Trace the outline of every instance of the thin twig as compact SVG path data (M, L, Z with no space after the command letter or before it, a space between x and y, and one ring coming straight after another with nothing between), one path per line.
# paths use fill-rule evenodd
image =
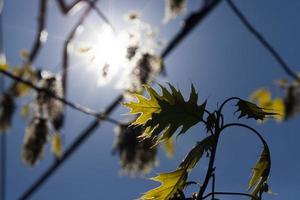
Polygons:
M279 64L282 69L286 72L286 74L295 80L299 80L299 76L289 67L287 63L282 57L263 36L263 35L259 33L244 15L237 7L233 2L232 0L227 0L228 5L229 5L232 10L245 26L250 33L259 41L262 45L273 57Z
M175 49L178 44L198 25L213 9L217 7L217 5L222 1L220 0L213 0L211 3L205 4L197 11L189 15L189 17L184 21L184 25L178 33L173 38L168 44L161 54L161 57L164 58L174 49Z
M62 13L65 15L69 14L69 13L73 8L79 4L79 3L84 2L90 5L88 6L91 7L92 7L99 17L103 19L103 21L113 29L113 27L111 23L108 19L97 6L95 2L96 1L86 0L76 0L69 5L66 5L68 4L63 1L65 0L57 0L59 7Z
M90 13L90 12L92 9L92 7L90 6L86 8L86 9L80 18L71 31L69 35L65 41L64 45L63 54L62 72L62 82L64 94L66 95L67 93L66 88L67 90L67 86L68 70L69 62L68 47L70 43L73 39L79 26L81 25Z
M81 2L85 1L87 0L74 0L74 2L70 3L72 4L67 5L64 0L57 0L59 7L61 12L66 15L76 6Z
M72 102L62 97L58 96L52 92L47 88L44 88L37 86L30 81L22 79L22 78L11 73L7 71L0 68L0 73L4 74L5 76L10 78L19 83L22 83L30 87L36 91L38 92L42 92L46 93L49 97L53 98L74 109L83 113L94 117L100 120L104 120L104 119L112 123L116 124L120 124L118 121L104 116L95 111L88 108L77 103Z

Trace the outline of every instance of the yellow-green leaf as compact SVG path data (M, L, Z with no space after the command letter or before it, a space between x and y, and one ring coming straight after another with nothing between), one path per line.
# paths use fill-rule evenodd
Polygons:
M197 123L202 120L204 111L205 110L206 102L201 105L197 105L197 100L198 96L196 92L194 87L192 86L190 97L188 101L185 101L180 91L176 89L170 83L169 86L172 92L170 92L164 87L160 85L162 91L162 95L160 95L151 87L147 85L144 86L150 97L149 99L139 94L135 94L135 96L138 100L138 102L132 102L124 103L124 107L125 106L131 109L130 114L140 114L136 121L132 125L142 125L145 127L145 131L141 136L142 139L148 138L152 138L156 140L156 144L168 139L172 136L179 127L182 127L179 133L179 135L186 132L188 129Z
M22 106L21 112L21 116L25 118L27 118L29 116L30 112L30 104L26 104Z
M270 91L264 88L260 88L262 89L259 89L253 92L250 98L251 99L256 102L258 103L258 105L263 107L264 105L268 104L271 100L271 95Z
M252 171L252 175L250 180L249 183L249 190L252 190L252 194L253 196L257 196L260 191L262 187L266 182L268 178L271 166L270 155L269 150L266 148L264 148L260 156L260 157L256 163L256 164Z
M214 141L214 136L208 136L200 142L198 142L194 148L190 151L186 157L182 162L179 167L180 168L184 168L188 171L191 171L195 166L201 158L205 152L206 152L212 148Z
M52 136L51 150L53 154L57 157L61 157L62 153L62 144L61 139L58 133L54 133L53 138Z
M274 114L274 117L277 122L281 122L285 117L285 106L283 100L280 98L276 98L270 102L268 106L266 106L266 108L271 110L277 113L276 114L275 116Z
M167 156L168 158L172 158L173 157L175 153L174 140L173 138L169 138L168 140L165 140L164 144L164 148Z
M150 190L142 195L139 199L142 200L167 200L177 195L179 191L183 190L186 184L187 177L187 173L185 169L176 169L178 170L168 173L163 173L151 179L152 180L156 181L161 182L160 186L151 190Z
M0 63L0 68L1 70L5 70L5 71L9 69L9 65L5 63Z

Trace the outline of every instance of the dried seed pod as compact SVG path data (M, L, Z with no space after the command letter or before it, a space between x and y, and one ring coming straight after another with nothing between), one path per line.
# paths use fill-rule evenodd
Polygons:
M167 22L172 19L184 13L186 9L186 0L165 0L165 13L164 22Z
M5 131L9 128L11 124L11 120L15 110L15 105L13 96L9 93L4 93L3 96L0 97L0 132L4 132Z
M292 117L297 113L300 112L300 92L298 87L294 86L289 86L287 89L287 93L284 99L285 111L285 119L288 119Z
M118 153L120 160L122 171L131 175L138 175L142 173L146 173L150 172L151 168L157 163L156 160L157 148L152 146L154 144L150 139L146 139L141 141L137 138L143 133L142 127L133 127L128 124L123 124L125 125L118 126L116 130L116 141L114 147L114 153Z
M136 45L132 45L134 46L129 46L127 49L127 56L126 56L128 60L131 60L136 54L139 47Z
M47 140L48 132L48 124L46 119L40 118L34 118L29 124L26 130L24 141L22 149L22 157L25 163L31 166L35 165L37 161L41 159L43 154L43 150Z
M162 67L162 62L160 58L152 54L148 53L142 53L137 59L135 63L135 67L133 69L131 73L130 79L131 83L129 90L133 92L137 92L142 90L142 85L144 84L148 84L152 81L154 76L158 74L161 71Z
M37 96L35 101L36 107L37 115L45 117L49 119L53 126L56 130L59 130L63 124L64 116L64 107L63 103L55 99L50 97L46 92L39 92ZM61 78L59 76L55 76L47 74L48 75L44 77L42 76L39 82L39 83L43 88L47 88L50 92L56 96L61 97L63 97L63 91Z

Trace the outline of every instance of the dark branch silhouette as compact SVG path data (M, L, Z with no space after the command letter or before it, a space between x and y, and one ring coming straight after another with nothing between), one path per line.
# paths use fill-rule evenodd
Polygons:
M77 103L74 103L62 97L57 96L57 95L52 92L47 88L44 88L37 86L30 81L22 79L22 78L11 73L5 70L1 69L0 68L0 73L4 74L5 76L10 78L19 83L22 83L30 87L36 91L39 92L43 92L47 94L48 96L57 100L74 109L88 115L92 116L101 120L105 120L104 119L110 122L115 124L119 124L119 122L113 119L105 117L97 112L92 110L93 109L88 108Z
M232 0L227 0L228 5L229 5L232 10L245 26L250 33L259 41L266 50L270 52L270 53L273 57L279 64L286 74L295 80L299 80L299 76L289 67L287 63L282 57L263 36L263 35L258 32L254 27L247 19L243 14L237 7L233 2Z

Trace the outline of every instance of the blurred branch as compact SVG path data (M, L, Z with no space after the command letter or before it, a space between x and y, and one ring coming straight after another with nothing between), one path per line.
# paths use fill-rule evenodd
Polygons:
M53 98L74 109L83 113L94 117L100 120L104 120L104 119L112 123L116 124L120 124L119 122L113 119L106 117L99 113L81 105L76 103L71 102L64 98L60 97L56 95L47 88L38 87L30 81L22 79L22 78L11 73L7 71L0 68L0 73L4 74L5 76L10 78L19 83L22 83L32 88L33 89L38 92L42 92L46 93L49 97Z
M76 6L80 3L83 2L88 3L90 8L91 7L92 7L96 13L97 13L99 17L103 19L103 21L111 27L114 28L108 19L101 11L96 5L96 1L92 0L76 0L72 3L69 5L68 5L63 1L65 0L57 0L59 7L62 13L66 15Z
M184 24L180 31L175 35L171 41L167 44L166 48L162 51L161 56L163 58L165 58L172 50L176 48L176 47L192 30L218 5L221 1L222 0L213 0L209 3L210 2L207 2L197 11L189 15L185 21L184 20Z
M89 7L87 7L82 15L71 31L64 43L63 55L62 72L62 81L64 94L66 95L68 72L69 59L68 50L68 46L75 36L76 32L90 13L90 12L92 8L90 5Z
M227 0L227 2L231 9L241 21L247 29L262 45L273 57L279 64L281 67L286 73L289 76L295 80L299 80L299 76L290 68L286 62L282 57L272 46L263 36L263 35L258 32L254 27L247 19L244 15L237 7L233 2L232 0Z
M41 40L43 32L44 31L46 30L46 22L47 10L47 6L48 0L40 0L39 14L38 19L38 26L36 35L34 44L30 52L28 60L26 64L24 65L29 65L33 62L37 55L42 45L42 40Z
M66 4L64 0L57 0L60 10L63 14L67 14L77 5L81 2L83 1L87 1L85 0L76 0L69 5Z

